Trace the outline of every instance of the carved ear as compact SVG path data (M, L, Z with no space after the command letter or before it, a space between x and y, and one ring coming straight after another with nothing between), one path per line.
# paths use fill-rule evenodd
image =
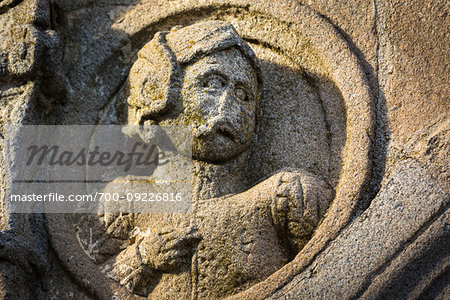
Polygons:
M130 92L127 103L139 111L137 113L140 117L139 123L146 119L153 119L159 117L175 106L176 101L179 96L179 67L175 56L171 50L167 45L165 38L166 32L160 32L138 52L138 59L135 63L130 71L129 82Z

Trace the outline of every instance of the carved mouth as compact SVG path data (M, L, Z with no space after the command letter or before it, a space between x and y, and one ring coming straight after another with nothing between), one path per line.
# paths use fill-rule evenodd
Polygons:
M233 141L235 141L235 138L233 134L227 130L222 128L219 128L217 131L217 133Z
M204 125L200 126L196 135L199 138L205 138L217 135L221 136L233 142L235 142L239 140L239 135L237 130L232 125L227 122L220 120L221 121L214 122L212 126L206 126Z

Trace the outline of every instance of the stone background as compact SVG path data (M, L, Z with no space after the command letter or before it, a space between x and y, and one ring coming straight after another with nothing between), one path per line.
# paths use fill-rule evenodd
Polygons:
M258 285L240 296L247 298L298 299L336 298L341 299L450 298L448 211L450 188L449 172L450 134L449 111L449 3L443 0L386 1L382 0L367 1L307 0L299 3L311 7L329 21L345 39L363 67L376 101L376 125L373 152L374 162L371 179L359 211L345 228L310 264L295 276L273 289L264 289L266 285ZM71 74L61 70L61 60L73 59L78 60L60 45L66 38L59 34L71 20L64 16L71 16L76 21L77 14L89 20L98 19L98 23L107 26L106 18L115 18L136 1L92 1L2 0L0 6L0 123L46 124L50 123L87 124L95 120L97 111L101 108L84 100L80 103L72 103L68 79L74 81ZM46 242L43 218L1 214L0 225L0 279L0 296L17 298L59 295L81 297L86 294L70 282ZM89 107L93 114L80 114L80 105ZM28 256L31 264L24 263L17 256ZM72 64L75 71L89 66ZM59 284L70 288L58 291ZM70 41L76 43L77 37L72 35ZM97 29L90 29L94 38ZM75 26L85 26L82 22Z

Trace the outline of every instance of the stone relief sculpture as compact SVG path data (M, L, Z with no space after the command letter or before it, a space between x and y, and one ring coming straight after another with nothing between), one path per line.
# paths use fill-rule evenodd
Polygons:
M115 254L96 256L105 274L136 294L156 299L220 298L237 293L266 278L292 259L306 243L319 223L333 197L333 192L327 183L308 172L298 169L281 170L253 187L248 186L248 158L257 120L260 93L263 85L257 59L253 51L229 23L218 21L210 21L159 33L139 51L138 59L131 69L126 87L128 96L125 103L118 101L117 110L123 114L120 119L129 124L191 125L193 137L194 178L193 183L193 208L190 214L143 214L112 216L107 214L98 220L109 234L92 252ZM123 240L134 239L124 250L123 243L114 251L108 240L119 237ZM136 227L144 234L136 234Z
M445 31L439 29L445 17L440 1L424 6L417 2L359 1L357 7L344 1L321 3L314 1L219 0L57 1L12 0L0 2L0 140L1 160L5 159L4 124L117 124L152 125L188 124L193 126L194 146L193 206L190 214L10 214L0 205L0 299L156 299L165 298L218 299L443 299L449 293L448 264L448 151L449 121L442 83ZM4 198L7 179L0 171L0 194Z
M268 19L265 11L247 15L246 10L219 10L207 18L183 19L191 13L181 8L180 17L172 17L172 9L167 9L167 23L155 25L158 30L144 34L147 30L128 33L137 55L124 60L106 60L105 63L118 62L116 67L102 67L92 85L80 99L105 97L104 89L114 84L95 86L110 76L128 75L118 92L113 92L97 119L102 124L159 125L190 125L193 129L193 206L191 214L119 214L59 216L51 213L46 216L46 223L52 245L60 262L84 291L97 297L108 299L113 296L121 298L221 298L248 293L262 295L275 287L256 293L250 292L259 285L274 285L298 272L294 266L304 266L349 217L355 203L353 198L364 178L366 158L363 154L343 163L341 151L348 138L347 150L357 152L365 147L369 137L360 134L359 130L371 131L366 106L367 92L348 53L343 51L347 64L341 65L328 51L323 59L308 37L296 35L294 27ZM140 10L131 9L113 29L119 31L123 23L131 26L123 29L153 28L153 20L135 23ZM328 73L338 67L352 74L350 81L339 82L339 74ZM360 112L360 118L346 124L343 103L348 103L348 113ZM74 65L70 76L74 79L94 67ZM325 42L339 45L340 40L331 34ZM84 88L73 86L73 98ZM124 62L126 73L114 72ZM275 31L270 35L264 34L265 25ZM246 37L247 42L237 34L236 28ZM359 177L340 176L357 172ZM333 200L329 215L323 217ZM348 99L349 91L357 96Z

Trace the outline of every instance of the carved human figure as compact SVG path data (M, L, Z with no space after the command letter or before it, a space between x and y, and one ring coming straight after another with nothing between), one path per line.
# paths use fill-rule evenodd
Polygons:
M291 260L310 238L333 197L333 192L324 181L302 170L294 169L280 171L250 188L247 181L249 152L255 129L262 83L256 55L229 23L210 21L159 33L139 52L138 59L131 69L128 82L129 94L125 108L119 103L117 107L124 123L132 124L191 125L193 137L194 178L193 183L193 208L190 214L140 214L121 216L106 224L111 235L113 225L122 229L114 238L128 239L134 226L150 228L145 235L135 235L126 248L110 259L104 269L106 274L137 294L156 299L175 299L220 298L237 293L266 278Z

